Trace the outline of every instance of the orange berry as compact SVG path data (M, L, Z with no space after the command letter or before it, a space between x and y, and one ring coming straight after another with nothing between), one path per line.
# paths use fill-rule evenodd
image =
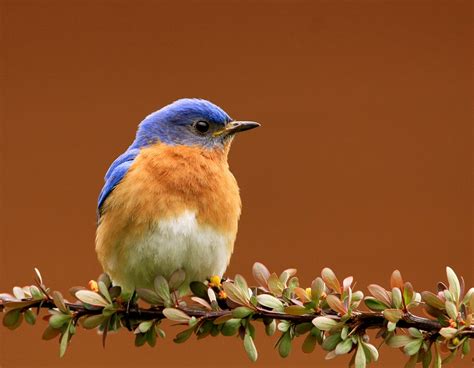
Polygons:
M94 280L90 280L88 284L89 289L95 292L98 292L99 290L97 282Z
M226 299L227 297L227 295L225 291L224 290L220 290L218 295L219 299Z

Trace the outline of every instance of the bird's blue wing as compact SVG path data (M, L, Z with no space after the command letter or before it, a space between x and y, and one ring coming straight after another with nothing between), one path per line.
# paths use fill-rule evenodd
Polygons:
M100 216L102 207L106 199L117 185L118 185L128 171L134 160L137 156L139 152L139 149L129 149L115 160L110 167L107 172L105 176L105 184L99 196L98 203L98 215Z

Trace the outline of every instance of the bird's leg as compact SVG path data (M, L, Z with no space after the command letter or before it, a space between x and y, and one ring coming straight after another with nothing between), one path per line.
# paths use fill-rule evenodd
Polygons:
M132 331L132 328L130 318L130 310L138 305L137 304L135 301L137 294L135 288L132 294L127 302L127 305L125 315L125 327L130 331Z

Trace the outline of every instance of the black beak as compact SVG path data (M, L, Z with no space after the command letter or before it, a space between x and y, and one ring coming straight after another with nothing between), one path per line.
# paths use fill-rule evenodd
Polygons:
M229 123L228 123L225 128L221 131L220 130L221 134L233 134L244 131L256 128L261 126L259 123L251 121L233 121Z

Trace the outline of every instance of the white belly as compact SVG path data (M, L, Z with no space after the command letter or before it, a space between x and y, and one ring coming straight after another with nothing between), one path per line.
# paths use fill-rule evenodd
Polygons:
M109 273L117 284L121 285L124 289L130 291L135 288L142 287L152 288L154 278L159 274L167 278L177 269L185 270L188 282L197 280L202 281L213 275L222 276L228 264L231 254L229 245L234 241L233 236L224 234L216 231L207 226L198 224L195 213L188 211L176 218L157 222L148 232L138 237L132 237L124 239L123 248L124 252L108 262Z

